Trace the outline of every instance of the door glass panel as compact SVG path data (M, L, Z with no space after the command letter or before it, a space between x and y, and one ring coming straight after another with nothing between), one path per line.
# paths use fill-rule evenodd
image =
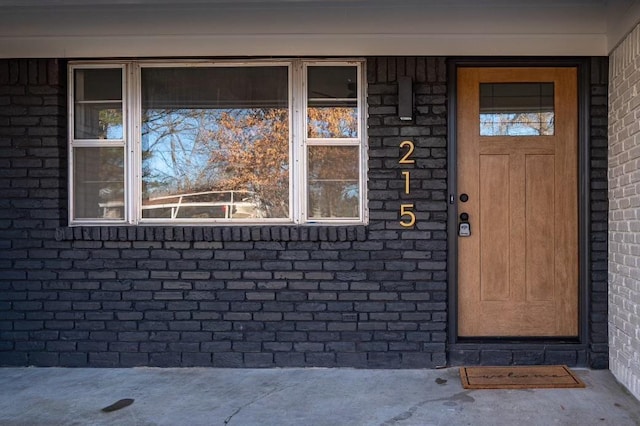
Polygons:
M480 136L538 136L553 135L555 118L554 107L554 83L480 83Z

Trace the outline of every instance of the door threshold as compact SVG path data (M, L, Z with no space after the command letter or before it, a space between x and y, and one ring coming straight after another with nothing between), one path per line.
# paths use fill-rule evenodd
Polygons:
M525 345L529 344L540 345L552 345L567 344L571 345L580 344L579 338L574 336L560 337L506 337L484 336L472 337L459 337L454 345L466 344L477 345Z

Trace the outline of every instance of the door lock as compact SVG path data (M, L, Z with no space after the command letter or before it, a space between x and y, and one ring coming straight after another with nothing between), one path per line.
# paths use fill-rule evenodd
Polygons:
M460 215L459 230L459 236L462 237L469 237L471 234L471 230L469 220L469 215L466 213L461 213Z

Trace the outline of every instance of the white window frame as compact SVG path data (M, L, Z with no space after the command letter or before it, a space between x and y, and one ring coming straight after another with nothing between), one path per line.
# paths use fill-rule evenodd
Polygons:
M365 129L364 120L364 102L362 94L363 90L363 67L360 62L336 61L306 61L302 63L303 70L301 74L304 80L301 89L303 90L302 97L304 104L302 111L303 116L300 122L303 126L299 138L303 146L300 151L304 158L303 162L304 168L302 175L303 180L302 184L304 199L302 206L301 218L306 223L341 223L353 221L348 218L327 218L317 219L309 217L308 208L307 190L308 186L308 151L311 146L354 146L359 147L365 144L366 138L363 133ZM308 110L308 69L314 66L357 66L357 85L359 92L357 99L357 109L358 113L357 122L357 138L309 138L307 126L308 120L307 114ZM365 217L365 206L362 199L366 197L366 173L363 173L366 165L366 155L367 149L360 149L359 162L359 193L360 197L359 210L359 217Z
M128 152L131 139L131 127L128 120L130 103L129 98L130 89L128 68L126 63L103 62L105 63L95 63L90 66L70 66L68 76L68 99L69 117L68 126L69 142L68 147L69 169L69 222L73 225L119 225L128 223L127 201L131 198L131 177L129 172L131 168L131 158ZM89 218L74 218L75 208L74 189L75 185L74 156L74 148L115 148L117 147L123 148L124 164L124 201L125 205L123 218L119 220L115 219ZM75 81L74 76L76 70L91 69L117 69L120 68L122 73L122 114L123 120L122 139L75 139Z
M171 226L194 225L202 226L215 225L284 225L288 224L349 225L368 223L367 180L367 151L365 85L365 61L361 59L338 60L334 59L320 60L289 59L284 60L218 61L203 60L183 61L149 60L99 61L83 61L71 62L68 67L69 145L69 226L132 225L152 225ZM142 147L141 128L142 124L141 73L143 68L180 67L239 67L244 66L288 66L289 106L289 218L239 219L164 219L142 218ZM307 211L308 201L307 192L307 147L320 145L329 146L359 146L359 218L333 218L309 219ZM307 138L307 69L312 66L357 66L358 138L314 139ZM124 218L120 219L74 219L74 166L73 149L79 147L112 147L123 146L125 158ZM77 69L100 69L121 67L123 74L123 140L76 140L74 123L75 89L74 74Z

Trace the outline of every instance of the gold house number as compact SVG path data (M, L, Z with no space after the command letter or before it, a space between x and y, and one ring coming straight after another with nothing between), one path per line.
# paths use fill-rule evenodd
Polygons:
M402 227L411 227L415 225L416 219L415 213L411 210L414 208L414 203L409 204L400 204L400 215L401 219L399 222ZM399 146L401 149L406 148L406 152L401 157L398 164L414 164L416 160L410 158L415 148L414 143L408 140L400 142ZM404 176L405 184L405 194L410 194L410 171L402 171L402 175Z

